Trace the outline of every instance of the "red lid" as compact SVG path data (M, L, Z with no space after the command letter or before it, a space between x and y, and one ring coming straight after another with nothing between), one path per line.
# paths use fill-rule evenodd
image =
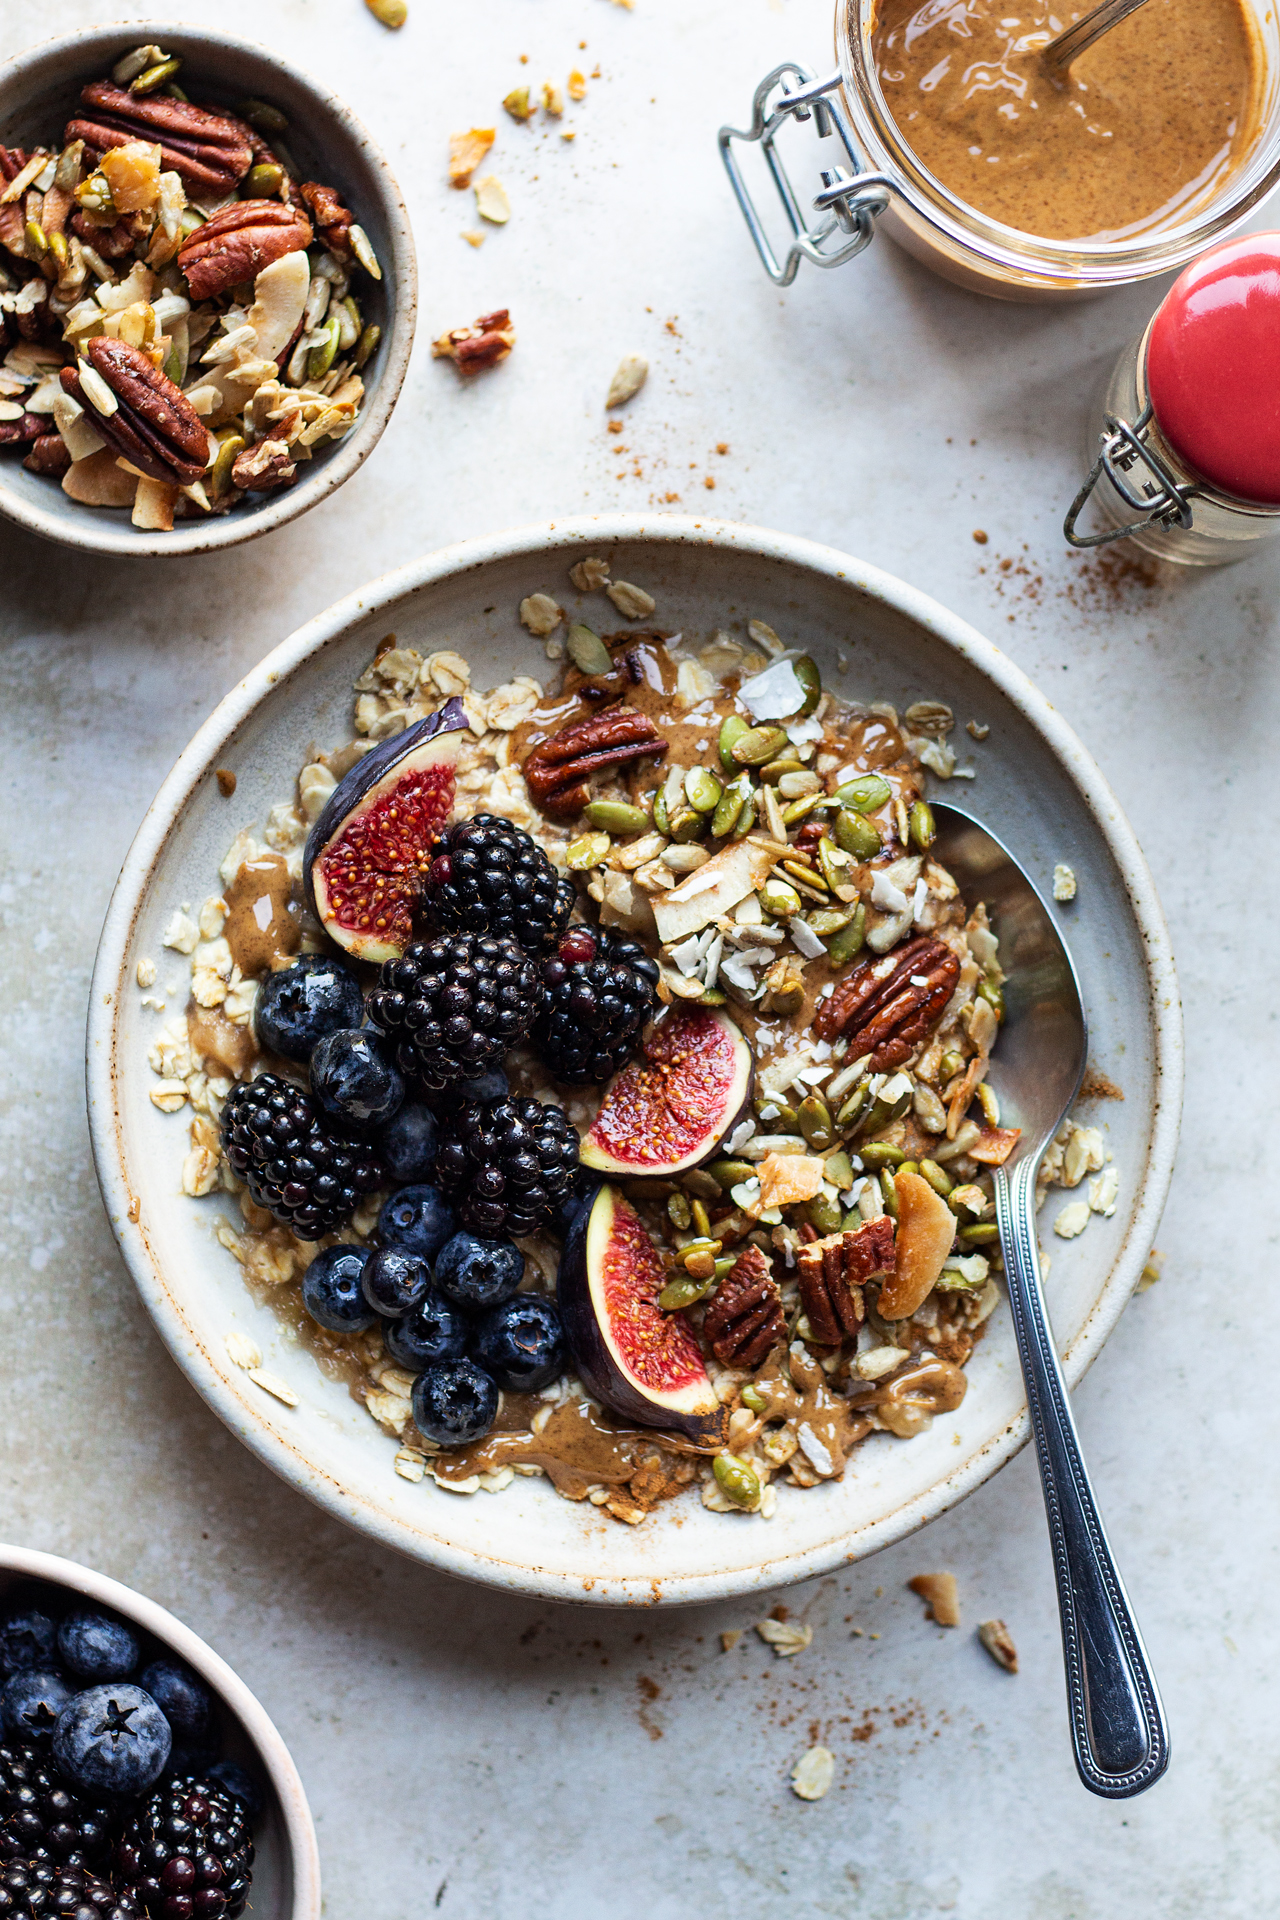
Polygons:
M1147 351L1147 388L1162 434L1190 466L1227 493L1262 503L1280 505L1280 233L1271 232L1234 239L1207 252L1184 271L1164 301L1152 324Z

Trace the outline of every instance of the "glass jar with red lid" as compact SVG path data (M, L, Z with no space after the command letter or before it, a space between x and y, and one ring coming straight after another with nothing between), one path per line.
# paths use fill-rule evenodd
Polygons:
M1089 548L1125 538L1152 555L1189 565L1216 565L1243 558L1257 543L1280 535L1280 232L1265 232L1226 241L1201 256L1182 273L1142 334L1122 354L1110 378L1097 425L1097 458L1066 516L1064 533L1072 546ZM1089 502L1091 519L1105 523L1099 531L1081 532L1080 521Z

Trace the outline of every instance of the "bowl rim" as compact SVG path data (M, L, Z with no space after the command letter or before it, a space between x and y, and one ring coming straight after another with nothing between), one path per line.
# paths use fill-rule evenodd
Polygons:
M318 1920L321 1913L320 1863L315 1828L300 1775L281 1734L256 1697L225 1660L191 1629L158 1603L106 1575L59 1556L3 1543L0 1547L0 1570L72 1590L119 1613L171 1648L210 1684L243 1725L268 1773L279 1802L291 1860L293 1899L290 1920Z
M1014 1456L1030 1436L1026 1408L957 1468L882 1519L737 1571L651 1577L584 1578L440 1542L407 1541L396 1524L305 1459L259 1412L233 1397L163 1283L129 1185L115 1096L117 1027L132 933L169 834L236 729L305 662L399 597L500 561L580 545L584 552L602 544L708 545L792 564L852 586L919 625L991 679L1043 738L1083 800L1119 869L1143 943L1154 1050L1150 1150L1141 1200L1103 1288L1062 1360L1069 1386L1077 1385L1112 1331L1143 1270L1171 1181L1181 1113L1183 1058L1181 1010L1172 948L1153 880L1132 829L1089 750L1022 671L967 622L924 593L872 565L800 537L732 523L663 514L617 513L569 517L452 544L379 577L309 620L264 657L222 700L194 736L153 799L121 868L100 937L88 1012L86 1076L90 1135L104 1205L120 1248L148 1311L178 1364L215 1412L268 1466L331 1514L401 1553L454 1574L514 1593L591 1604L677 1604L711 1600L813 1577L894 1543L955 1505Z
M178 39L232 52L269 69L283 70L291 82L310 96L315 111L337 121L352 142L363 150L378 185L378 195L391 246L391 259L381 264L395 291L394 318L381 347L383 362L376 386L350 433L292 487L250 511L184 523L170 532L145 535L89 508L72 517L19 499L0 469L0 514L41 537L80 551L129 558L179 556L221 551L259 537L297 518L329 496L357 471L377 445L397 402L407 373L415 334L418 304L416 252L406 202L382 150L343 100L293 61L258 42L193 23L146 19L93 25L42 42L9 59L0 78L0 96L12 96L15 90L30 92L40 68L80 48L90 54L105 42L115 46L134 33L160 43Z

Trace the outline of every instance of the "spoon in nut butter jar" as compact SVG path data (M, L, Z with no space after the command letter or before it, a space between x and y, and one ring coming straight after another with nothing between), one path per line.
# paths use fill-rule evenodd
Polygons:
M1064 73L1073 62L1099 39L1144 4L1147 0L1101 0L1101 4L1058 33L1044 48L1041 57L1048 67Z
M1008 850L976 820L953 806L934 803L935 855L955 877L966 900L984 900L998 934L1005 976L1003 1031L991 1074L1001 1127L1018 1131L1010 1159L993 1168L993 1188L1005 1278L1042 1481L1059 1602L1071 1729L1077 1769L1086 1788L1105 1798L1131 1797L1154 1785L1168 1766L1169 1742L1160 1695L1091 1490L1043 1295L1036 1229L1036 1171L1081 1085L1087 1058L1087 1025L1078 977L1050 910Z

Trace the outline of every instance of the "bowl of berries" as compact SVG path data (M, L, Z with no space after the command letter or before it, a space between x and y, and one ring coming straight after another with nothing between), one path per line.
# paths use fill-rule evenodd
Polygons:
M0 1546L0 1914L19 1920L64 1913L80 1920L230 1920L247 1911L270 1920L315 1920L321 1909L315 1832L300 1780L284 1742L263 1709L224 1661L170 1613L113 1580L48 1554Z
M847 557L753 529L617 517L511 534L435 554L339 603L266 658L208 720L158 795L125 863L101 941L88 1024L90 1123L103 1196L132 1277L179 1364L231 1428L296 1487L379 1540L439 1567L526 1593L649 1604L765 1588L873 1551L939 1512L1007 1460L1026 1434L1021 1379L1002 1288L992 1171L1020 1151L1019 1114L1000 1088L1001 1028L1021 989L1014 929L948 871L929 795L970 778L975 808L1060 902L1090 1005L1095 1072L1040 1168L1041 1190L1070 1189L1054 1216L1054 1317L1073 1379L1096 1352L1148 1258L1176 1137L1179 1036L1167 938L1141 855L1090 757L1014 667L942 607Z
M407 368L416 315L416 266L407 213L385 159L343 103L276 54L213 30L155 24L85 29L18 55L0 76L0 512L45 537L94 552L177 555L231 545L286 523L332 492L366 459L390 417Z

